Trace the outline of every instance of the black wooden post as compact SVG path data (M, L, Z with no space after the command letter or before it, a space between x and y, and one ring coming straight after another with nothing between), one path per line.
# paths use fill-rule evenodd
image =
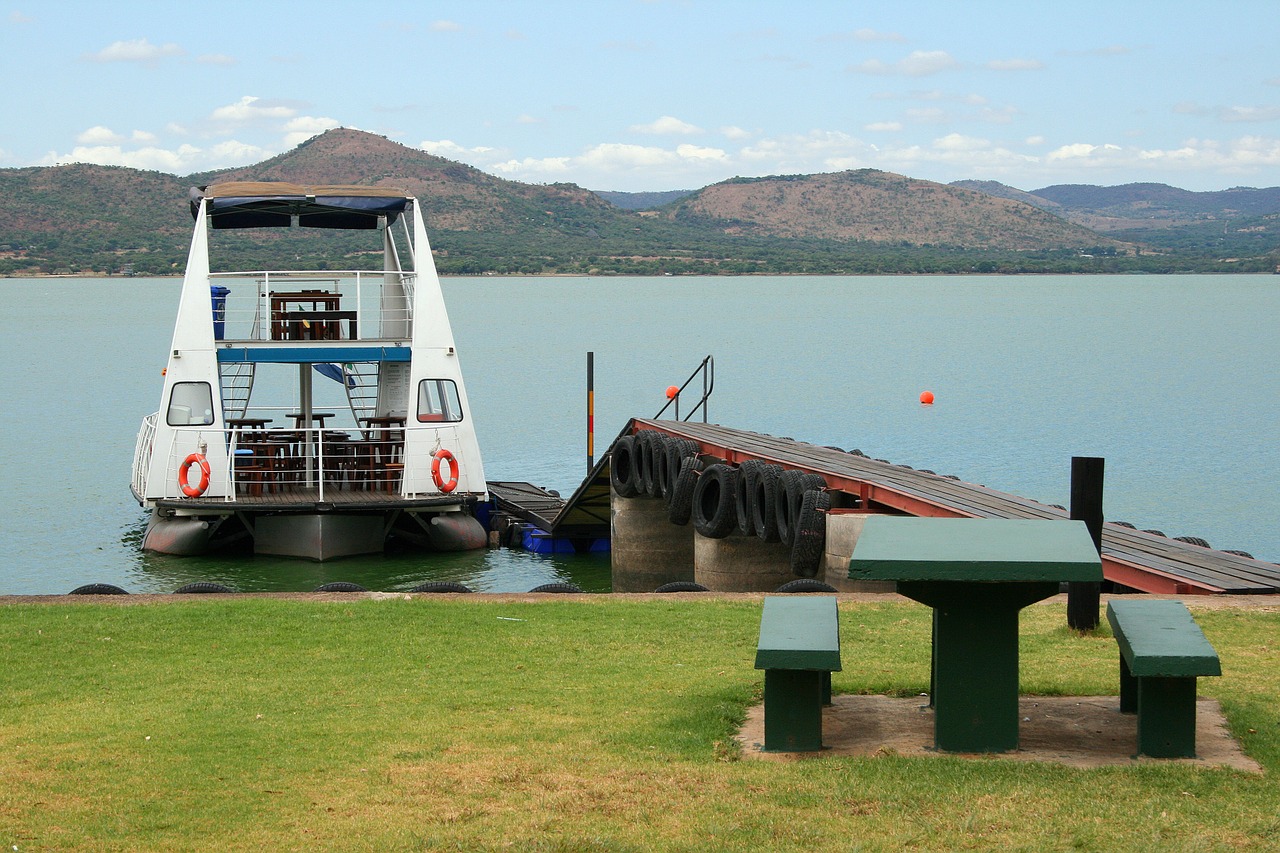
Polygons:
M1070 519L1084 521L1100 554L1103 519L1103 488L1105 459L1098 457L1072 457ZM1100 583L1090 582L1070 582L1068 588L1067 621L1072 630L1091 631L1098 627L1100 615Z

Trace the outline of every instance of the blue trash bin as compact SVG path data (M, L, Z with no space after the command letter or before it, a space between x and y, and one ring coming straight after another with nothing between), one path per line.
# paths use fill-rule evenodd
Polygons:
M214 336L215 340L223 340L225 332L226 300L227 296L230 292L229 288L217 285L210 285L211 295Z

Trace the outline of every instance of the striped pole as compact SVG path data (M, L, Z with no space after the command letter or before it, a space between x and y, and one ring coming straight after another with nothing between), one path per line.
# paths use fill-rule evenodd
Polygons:
M594 467L594 353L590 351L587 354L587 473L590 474Z

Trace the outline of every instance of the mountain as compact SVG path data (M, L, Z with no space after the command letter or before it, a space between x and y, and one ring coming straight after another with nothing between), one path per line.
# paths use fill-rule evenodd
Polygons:
M1059 249L1111 243L1086 229L1016 200L871 169L835 173L747 179L739 178L715 184L673 204L668 214L672 219L717 224L722 223L726 234L745 233L786 238L820 238L889 243L927 244L1017 251Z
M959 181L950 185L979 191L998 197L1023 201L1103 233L1136 229L1173 228L1200 223L1280 214L1280 187L1261 189L1239 187L1221 191L1194 192L1158 183L1135 183L1109 187L1071 184L1050 186L1026 192L997 182Z
M648 210L663 206L693 193L693 190L684 190L649 192L597 191L594 193L616 207L627 210Z
M1047 187L1044 196L995 185L944 185L875 170L728 180L696 191L665 194L598 194L571 184L533 185L503 179L360 130L338 129L326 132L285 153L253 165L185 176L85 164L0 170L0 274L114 272L127 267L142 275L180 273L192 229L186 187L228 180L275 180L397 186L419 197L441 273L717 273L1088 272L1142 270L1221 269L1224 252L1245 258L1234 269L1273 269L1267 226L1248 232L1258 239L1228 244L1207 231L1160 255L1138 251L1114 238L1134 239L1126 232L1105 237L1067 219L1085 215L1078 193ZM228 269L262 269L277 234L226 232ZM358 266L378 262L337 239L337 233L305 235L299 258ZM1249 193L1227 191L1243 211L1266 206ZM1116 207L1097 202L1087 215L1100 215ZM622 209L633 202L649 209Z

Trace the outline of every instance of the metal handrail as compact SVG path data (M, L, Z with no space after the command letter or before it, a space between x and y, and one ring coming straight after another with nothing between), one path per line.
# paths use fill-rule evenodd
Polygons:
M701 374L703 387L701 397L683 420L688 422L701 408L702 414L702 422L707 424L708 414L707 402L714 388L714 360L712 355L707 355L680 387L675 394L670 396L667 402L653 418L658 420L673 403L675 407L675 420L681 420L679 413L679 402L680 396L693 380Z

